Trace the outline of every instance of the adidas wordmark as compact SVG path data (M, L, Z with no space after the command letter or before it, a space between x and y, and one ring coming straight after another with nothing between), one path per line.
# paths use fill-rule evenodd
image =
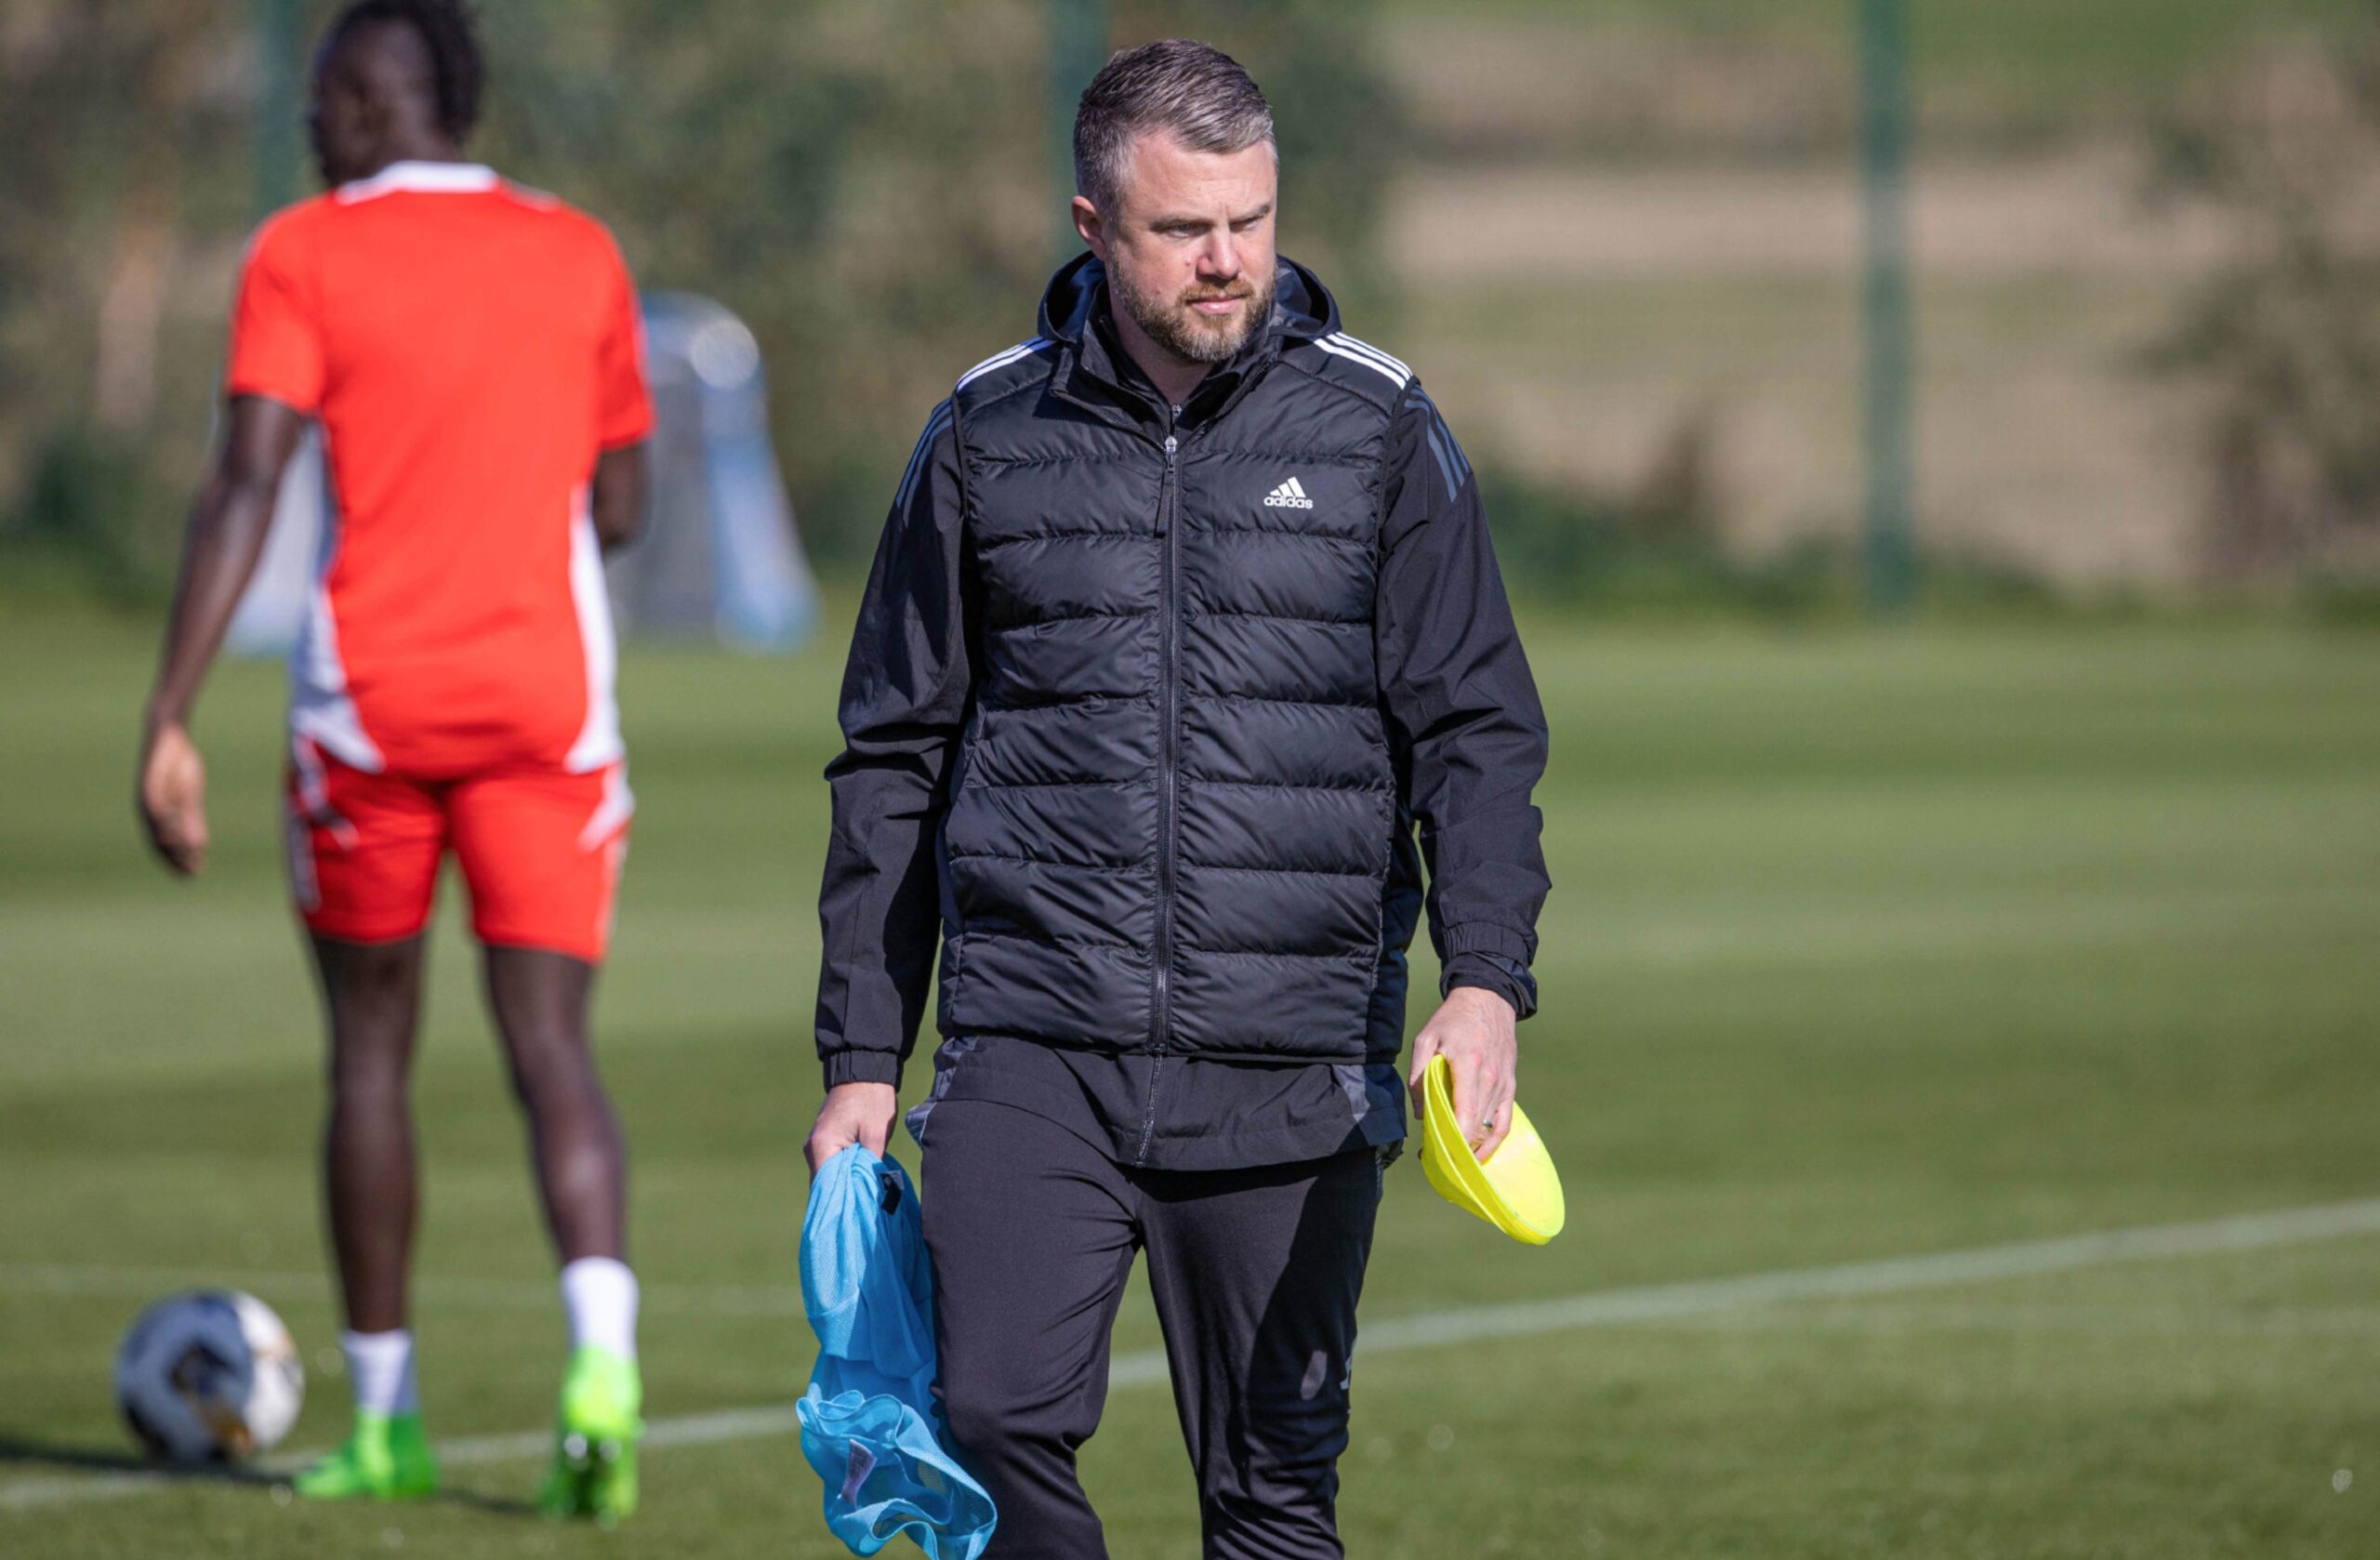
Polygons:
M1266 507L1311 509L1315 507L1313 501L1307 496L1299 481L1293 476L1275 489L1263 501Z

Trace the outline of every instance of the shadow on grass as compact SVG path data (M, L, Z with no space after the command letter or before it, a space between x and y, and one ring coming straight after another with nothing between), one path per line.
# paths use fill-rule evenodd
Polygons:
M0 1432L0 1469L25 1467L112 1476L132 1476L166 1482L239 1486L263 1490L288 1484L290 1471L225 1463L178 1463L156 1461L123 1451L39 1441ZM509 1516L537 1517L543 1515L534 1502L460 1488L444 1488L425 1499L431 1503Z

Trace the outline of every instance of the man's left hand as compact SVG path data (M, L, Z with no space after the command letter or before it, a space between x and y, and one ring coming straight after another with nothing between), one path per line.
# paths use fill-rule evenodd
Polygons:
M1452 1104L1461 1131L1477 1159L1487 1160L1510 1131L1516 1080L1516 1011L1504 998L1478 987L1457 986L1416 1038L1408 1086L1416 1117L1424 1110L1423 1077L1432 1059L1442 1053L1448 1059L1452 1076Z

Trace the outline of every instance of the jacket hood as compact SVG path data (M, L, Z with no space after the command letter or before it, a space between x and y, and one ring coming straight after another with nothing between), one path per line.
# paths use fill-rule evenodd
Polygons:
M1340 330L1339 312L1331 296L1316 273L1285 256L1276 256L1275 303L1263 335L1310 340ZM1088 250L1061 267L1048 284L1039 310L1038 334L1046 338L1079 345L1104 285L1104 265Z

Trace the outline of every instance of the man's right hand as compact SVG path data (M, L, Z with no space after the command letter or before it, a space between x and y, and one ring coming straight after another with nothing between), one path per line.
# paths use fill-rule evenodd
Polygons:
M209 838L205 810L205 769L198 749L182 725L168 721L153 727L147 737L141 760L138 801L152 846L172 870L186 877L204 868Z
M805 1156L812 1177L833 1157L856 1144L881 1158L885 1154L898 1108L897 1091L892 1085L877 1082L851 1082L828 1090L805 1146Z

